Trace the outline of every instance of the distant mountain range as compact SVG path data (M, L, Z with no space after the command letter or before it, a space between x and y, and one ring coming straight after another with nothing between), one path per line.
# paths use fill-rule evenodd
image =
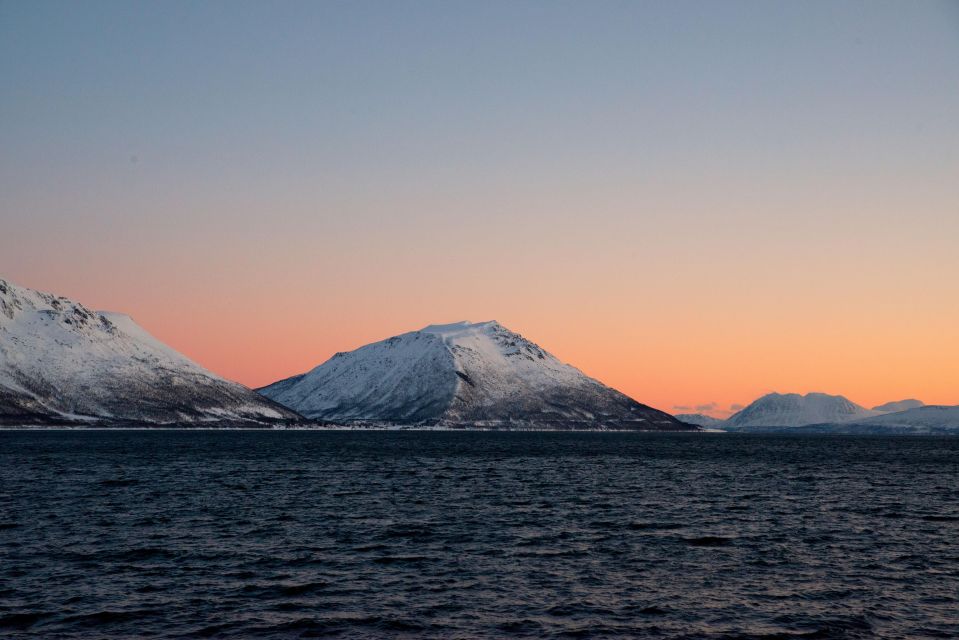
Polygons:
M797 394L772 393L761 397L743 409L724 420L698 414L676 415L678 419L688 423L727 431L860 434L874 433L917 434L959 433L959 406L926 406L919 400L911 399L889 402L868 410L842 396L821 393Z
M752 432L842 434L882 434L905 435L959 435L959 406L939 406L926 405L917 408L839 423L820 423L789 427L779 426L761 426L732 430Z
M700 426L706 428L721 428L725 421L723 419L712 417L704 414L694 413L692 414L675 414L675 418L685 423Z
M457 428L473 427L503 429L616 429L658 431L697 430L667 414L645 405L589 377L496 321L477 323L463 322L431 326L338 354L307 373L282 380L258 390L262 394L310 418L339 423L363 424L374 423L433 425Z
M0 424L120 424L253 425L300 419L298 415L241 385L213 374L155 339L126 315L107 312L95 312L72 300L22 287L0 279Z
M841 428L832 429L832 432L850 432L917 434L934 434L959 433L959 406L930 406L926 405L873 417L847 424L850 429L845 431Z

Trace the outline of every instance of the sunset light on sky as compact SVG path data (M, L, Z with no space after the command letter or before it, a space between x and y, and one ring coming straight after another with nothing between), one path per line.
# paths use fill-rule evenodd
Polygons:
M158 338L225 377L256 387L310 369L334 354L433 323L496 320L607 384L665 412L700 411L721 416L767 392L834 392L866 406L913 396L932 404L959 404L959 5L953 2L561 2L48 3L0 2L0 278L132 316Z

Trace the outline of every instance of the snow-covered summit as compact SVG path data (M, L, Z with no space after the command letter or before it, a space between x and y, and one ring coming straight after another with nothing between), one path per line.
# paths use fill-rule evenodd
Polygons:
M339 353L307 373L282 380L259 390L262 394L311 418L345 422L384 422L400 424L434 424L455 427L523 428L611 428L653 430L681 430L690 428L665 413L647 407L589 377L518 334L493 321L477 323L463 322L432 325L358 348L348 353Z
M793 393L784 394L770 393L758 399L726 420L723 426L736 428L745 427L788 427L826 423L841 423L877 415L877 413L852 402L843 396L820 393L808 393L804 395Z
M65 421L210 422L292 419L298 416L238 384L215 375L153 337L127 315L109 312L96 312L73 300L25 288L0 279L0 423Z

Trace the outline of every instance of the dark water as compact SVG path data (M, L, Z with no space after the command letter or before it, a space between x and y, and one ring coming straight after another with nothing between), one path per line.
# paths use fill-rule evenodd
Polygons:
M753 435L325 432L4 432L0 434L0 636L9 637L474 637L858 638L959 637L959 438L803 437Z

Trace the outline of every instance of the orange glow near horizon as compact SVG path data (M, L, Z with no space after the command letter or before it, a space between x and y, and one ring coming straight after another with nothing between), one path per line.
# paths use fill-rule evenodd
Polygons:
M255 388L310 369L334 354L432 323L496 319L594 377L644 403L673 413L700 412L722 417L768 391L839 393L866 407L913 396L931 404L959 404L959 344L955 329L959 312L955 298L929 295L893 300L863 285L853 287L834 261L818 275L813 264L803 279L788 281L773 294L768 290L778 279L767 270L741 268L734 287L723 290L699 261L672 268L669 280L641 279L646 266L619 264L626 276L613 279L594 270L612 268L608 264L529 262L511 270L436 269L426 261L388 266L344 256L283 283L283 269L238 277L232 270L199 272L200 264L171 262L169 270L149 271L142 281L133 274L98 270L99 280L66 278L64 286L56 285L57 274L33 279L8 274L14 282L75 298L91 307L125 312L160 339L219 374ZM703 288L689 296L669 291L683 279L687 288L698 281ZM456 264L445 257L437 264Z

